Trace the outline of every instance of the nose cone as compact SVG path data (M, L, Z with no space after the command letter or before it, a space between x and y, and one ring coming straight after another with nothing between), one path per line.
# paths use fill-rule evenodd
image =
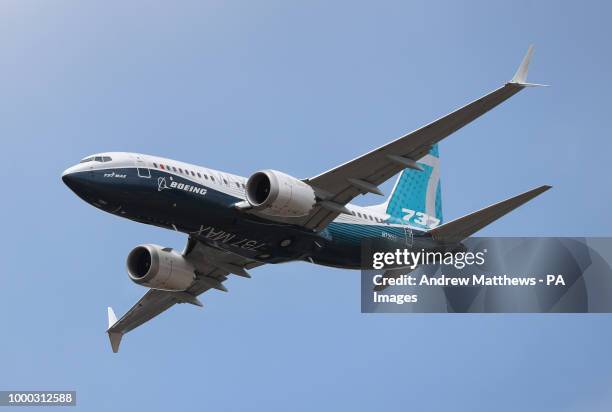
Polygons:
M72 174L64 172L62 175L62 180L69 188L71 182L74 181L74 177Z
M94 206L106 211L116 211L119 204L114 182L109 179L100 178L104 171L91 170L82 164L78 164L67 169L63 172L61 177L63 182L81 199Z
M62 173L62 181L74 192L79 195L81 195L86 185L86 182L84 176L84 172L80 172L72 170L74 168L70 168Z
M62 174L62 180L74 193L83 198L83 196L91 191L93 185L92 176L90 176L91 172L86 170L79 163L65 170Z
M71 176L73 173L73 167L70 167L63 172L61 176L64 183L67 184L71 180Z

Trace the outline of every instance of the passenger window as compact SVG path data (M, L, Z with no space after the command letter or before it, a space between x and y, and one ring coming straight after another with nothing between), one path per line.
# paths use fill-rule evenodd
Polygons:
M183 173L183 170L180 168L177 169L180 171L178 172Z
M158 165L154 162L153 164L155 168L158 168Z
M228 181L225 179L223 179L223 182L226 184L224 185L228 185Z
M237 182L235 183L238 188L240 188L240 184Z
M177 172L177 168L173 166L172 169L174 172Z
M197 171L197 176L200 178L202 178L201 174L198 172Z
M195 173L192 171L191 170L191 175L195 177Z
M215 178L211 175L210 177L212 181L215 181Z

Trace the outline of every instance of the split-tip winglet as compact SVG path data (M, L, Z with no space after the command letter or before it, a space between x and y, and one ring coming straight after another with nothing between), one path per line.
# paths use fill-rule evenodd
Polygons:
M533 54L534 46L530 45L522 61L515 74L509 83L519 85L525 87L534 87L543 86L545 87L549 85L532 83L528 83L527 80L528 71L530 62Z
M108 306L107 310L108 320L108 328L107 333L108 333L112 349L114 353L118 352L121 339L123 335L121 332L110 332L111 327L117 323L117 318L112 308Z
M107 308L108 320L108 329L109 329L117 322L117 318L111 306Z

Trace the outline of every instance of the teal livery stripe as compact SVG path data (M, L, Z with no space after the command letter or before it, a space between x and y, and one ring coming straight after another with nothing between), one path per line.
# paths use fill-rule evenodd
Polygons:
M376 238L385 237L385 234L391 237L402 238L405 236L404 228L378 225L369 225L349 223L345 223L331 222L327 229L334 240L357 244L365 238Z

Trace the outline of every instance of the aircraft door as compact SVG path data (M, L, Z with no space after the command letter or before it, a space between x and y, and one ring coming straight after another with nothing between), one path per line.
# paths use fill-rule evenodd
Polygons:
M142 178L150 178L151 176L150 171L146 163L142 157L140 156L136 156L136 161L135 161L137 169L138 176Z

